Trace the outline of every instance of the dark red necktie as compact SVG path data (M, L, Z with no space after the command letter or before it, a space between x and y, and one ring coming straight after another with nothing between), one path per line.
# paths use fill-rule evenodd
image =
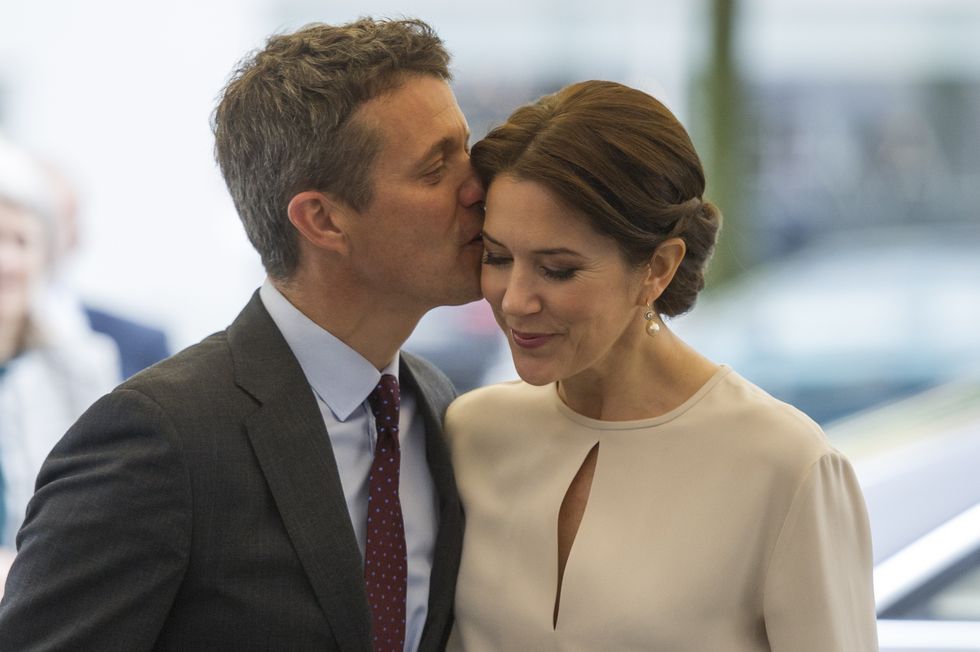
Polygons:
M400 449L398 439L398 427L400 398L398 382L395 376L385 373L377 386L368 397L376 421L377 439L374 458L369 477L369 494L365 559L365 580L369 603L372 611L374 652L403 652L406 626L407 559L404 526L399 496Z

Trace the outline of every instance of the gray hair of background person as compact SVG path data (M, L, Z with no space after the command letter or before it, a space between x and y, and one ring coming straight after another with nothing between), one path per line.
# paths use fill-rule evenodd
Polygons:
M227 85L212 118L216 157L248 236L271 278L288 279L298 264L298 236L287 216L287 204L296 193L306 190L326 191L360 211L372 198L371 170L383 143L375 129L352 118L361 104L396 87L406 74L422 74L450 80L449 55L436 33L421 20L377 20L365 18L341 27L313 23L292 34L271 36L264 48L243 60Z
M672 282L655 303L655 311L673 317L691 309L704 285L704 275L723 219L716 205L702 199L706 183L701 162L685 129L663 104L641 91L612 82L588 81L574 84L516 110L503 125L496 128L472 148L472 163L487 186L499 174L544 185L568 206L585 214L594 229L616 241L627 263L636 266L646 265L659 244L675 236L685 241L686 254Z
M44 231L45 259L49 262L54 254L56 239L57 205L55 195L51 187L48 176L40 163L24 150L0 135L0 201L22 211L41 222Z

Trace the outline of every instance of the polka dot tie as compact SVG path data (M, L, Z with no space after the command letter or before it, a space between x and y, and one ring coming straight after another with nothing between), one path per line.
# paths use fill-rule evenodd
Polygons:
M376 420L377 438L374 460L369 477L369 494L365 559L365 580L369 603L372 611L374 652L403 652L405 633L407 574L407 559L404 526L399 496L400 449L398 439L398 424L400 399L398 382L394 375L384 374L368 399Z

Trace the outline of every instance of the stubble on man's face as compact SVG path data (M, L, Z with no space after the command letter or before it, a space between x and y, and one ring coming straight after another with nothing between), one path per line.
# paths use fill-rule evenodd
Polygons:
M423 311L439 305L458 305L481 298L479 275L483 250L481 237L483 192L469 163L467 124L446 81L430 76L411 76L398 88L363 105L357 118L378 131L383 143L372 176L374 193L369 204L358 216L358 222L351 235L356 264L367 288L382 300Z

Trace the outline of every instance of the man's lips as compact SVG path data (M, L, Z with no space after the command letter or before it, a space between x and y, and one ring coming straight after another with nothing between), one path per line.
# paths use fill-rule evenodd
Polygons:
M519 346L523 348L537 348L546 344L555 334L543 333L523 332L512 329L510 331L513 341Z

